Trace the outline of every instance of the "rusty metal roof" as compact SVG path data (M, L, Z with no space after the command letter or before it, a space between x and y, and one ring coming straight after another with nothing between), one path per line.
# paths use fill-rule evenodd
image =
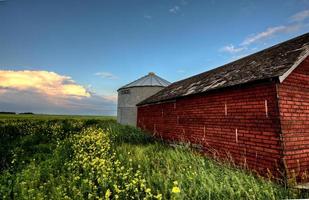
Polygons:
M180 81L175 82L157 93L138 104L139 105L149 104L164 101L195 94L208 92L209 91L227 87L239 85L261 80L273 78L279 78L281 83L288 75L302 60L308 56L309 50L309 33L305 34L253 54L240 59L203 73L191 77Z
M158 86L165 87L171 84L171 83L158 76L154 73L153 72L149 72L148 75L142 77L122 87L117 90L119 90L127 88L135 87L152 86Z

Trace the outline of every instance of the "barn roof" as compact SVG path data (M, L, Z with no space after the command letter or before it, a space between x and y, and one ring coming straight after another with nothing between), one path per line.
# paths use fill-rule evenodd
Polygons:
M209 91L229 87L272 78L278 78L281 83L291 72L295 68L309 55L309 33L305 34L263 50L240 59L203 73L173 83L157 93L138 104L139 105L149 104L173 99L189 95L208 92Z
M158 76L154 73L153 72L149 72L148 75L142 77L122 87L117 90L119 90L127 88L135 87L150 86L158 86L165 87L171 84L171 83Z

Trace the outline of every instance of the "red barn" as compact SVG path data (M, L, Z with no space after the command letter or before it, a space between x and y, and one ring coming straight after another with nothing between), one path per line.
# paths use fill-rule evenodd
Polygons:
M235 162L240 165L244 164L249 168L265 175L270 172L276 177L293 177L304 178L306 173L309 169L309 39L309 33L303 35L253 54L217 68L174 83L138 104L138 113L137 124L140 128L150 132L157 137L170 141L184 141L200 145L205 152L223 158L228 155L232 157Z

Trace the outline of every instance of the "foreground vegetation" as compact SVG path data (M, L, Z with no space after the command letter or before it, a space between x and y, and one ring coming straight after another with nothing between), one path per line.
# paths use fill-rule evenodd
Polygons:
M264 179L260 178L226 164L220 164L212 160L208 159L185 147L172 147L154 139L137 129L117 124L114 119L65 118L56 118L42 119L38 117L29 119L0 119L0 152L1 156L0 171L0 196L4 199L114 199L260 199L277 199L309 197L309 195L293 189L288 189Z

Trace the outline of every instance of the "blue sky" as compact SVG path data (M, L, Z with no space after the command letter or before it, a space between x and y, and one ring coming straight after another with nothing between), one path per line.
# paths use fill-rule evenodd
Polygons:
M115 114L116 108L116 89L152 71L169 81L173 82L208 70L309 31L309 1L305 0L256 1L240 0L236 1L172 0L147 0L117 1L91 0L87 1L77 0L4 0L0 0L0 68L6 77L1 80L0 75L0 93L7 101L0 101L0 110L31 111L44 113L77 114ZM26 88L7 84L9 80L7 73L12 70L24 76L23 70L32 71L52 72L53 80L71 82L88 90L90 95L78 97L79 106L72 109L62 109L61 104L36 106L37 99L43 98L40 92L44 92L45 96L51 94L32 87ZM26 95L28 104L15 100L21 93ZM41 77L45 77L44 73L36 74ZM34 89L39 96L32 95ZM75 99L68 103L76 103ZM57 97L55 101L62 102ZM84 108L82 102L87 102Z

